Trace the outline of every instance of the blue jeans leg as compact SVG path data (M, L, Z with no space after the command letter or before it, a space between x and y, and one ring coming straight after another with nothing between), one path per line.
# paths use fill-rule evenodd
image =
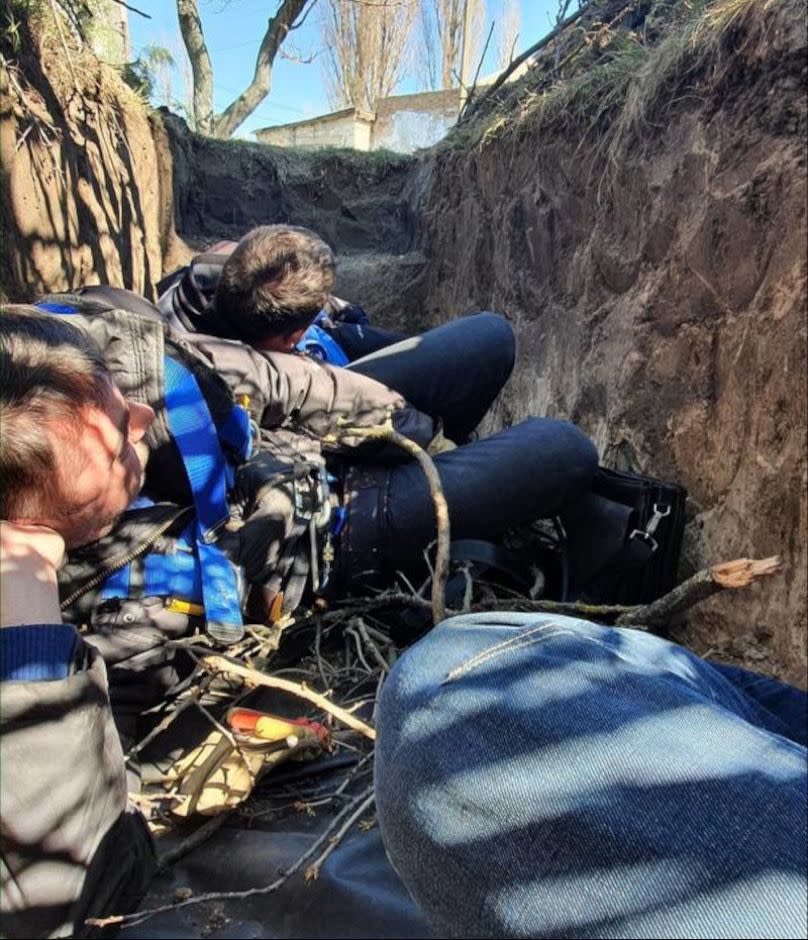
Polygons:
M404 655L386 682L381 701L376 770L378 816L391 860L441 937L565 937L588 938L803 937L806 933L806 749L773 729L772 711L783 706L791 714L774 716L784 729L805 709L806 696L793 689L788 697L766 696L765 705L744 690L745 683L661 638L552 615L473 614L444 622Z
M395 390L419 410L443 421L446 436L457 442L463 442L480 422L510 376L514 364L515 344L513 329L505 317L492 313L480 313L452 321L419 335L388 346L351 363L347 368L370 377Z
M439 455L435 461L449 512L452 538L497 539L511 527L563 513L565 506L587 494L597 463L597 452L587 437L571 423L547 418L531 418L498 433ZM411 461L391 469L386 493L384 523L380 536L388 557L401 562L422 557L423 550L436 535L435 513L426 478L420 466Z

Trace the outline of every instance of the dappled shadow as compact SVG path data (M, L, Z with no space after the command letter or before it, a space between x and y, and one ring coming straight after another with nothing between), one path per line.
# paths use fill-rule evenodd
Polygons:
M86 282L117 283L150 295L154 274L147 249L147 222L127 136L126 117L119 102L107 101L99 91L103 78L90 77L99 87L74 88L67 96L55 87L47 65L41 61L27 21L21 21L21 51L7 50L9 60L19 63L19 83L28 98L22 102L12 86L4 113L11 132L5 139L4 153L5 195L3 203L5 290L12 299L29 299L42 292L75 288Z
M584 636L564 618L525 616L520 630L509 615L491 615L488 630L469 622L454 631L442 626L402 659L383 694L377 774L379 814L392 859L424 909L454 936L629 937L668 936L798 936L805 925L805 750L777 732L779 719L745 697L725 676L682 649L641 634L593 628ZM796 691L792 709L804 709L804 694Z

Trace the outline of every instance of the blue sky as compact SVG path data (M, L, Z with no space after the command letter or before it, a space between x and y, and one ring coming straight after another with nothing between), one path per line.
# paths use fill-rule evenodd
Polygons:
M207 44L214 67L215 107L219 112L246 86L252 77L257 50L268 19L277 9L277 0L199 0ZM305 119L331 110L325 88L318 10L314 9L303 27L293 32L294 51L304 58L319 53L310 64L278 57L273 70L272 88L267 98L237 132L237 136L252 139L252 131L259 127ZM129 13L130 53L132 59L146 46L155 45L168 48L178 62L183 53L174 0L131 0L132 4L150 15L150 21L134 13ZM500 17L504 6L512 5L519 9L521 22L516 54L532 45L550 30L558 5L558 0L487 0L484 34L488 33L491 21ZM405 93L418 90L419 86L414 74L408 74L395 93ZM480 74L488 74L496 68L493 38ZM175 69L173 93L178 100L184 98L183 83L179 71Z

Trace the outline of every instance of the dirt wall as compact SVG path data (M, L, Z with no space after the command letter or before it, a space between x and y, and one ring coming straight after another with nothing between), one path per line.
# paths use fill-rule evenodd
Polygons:
M604 160L604 140L568 126L554 131L532 126L529 116L491 142L441 153L428 163L422 249L430 259L421 285L426 315L435 321L483 306L508 312L518 332L518 364L499 417L510 422L532 413L571 417L594 437L606 462L681 481L691 493L682 574L721 560L783 554L786 573L742 596L723 596L695 610L678 634L698 650L806 683L806 208L805 23L775 16L762 25L765 42L739 34L731 67L670 90L667 107L652 116L617 164Z
M0 267L1 288L10 300L28 300L43 292L102 282L124 285L149 296L162 268L159 180L154 142L146 108L110 68L103 66L87 51L65 39L70 46L67 55L59 37L22 20L17 45L11 49L7 32L2 35L3 64L0 68L0 154L3 178L0 224L3 238Z

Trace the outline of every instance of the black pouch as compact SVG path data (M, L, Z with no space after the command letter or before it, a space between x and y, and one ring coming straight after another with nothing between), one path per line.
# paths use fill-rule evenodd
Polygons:
M613 532L614 547L606 559L586 581L579 599L602 604L641 604L653 601L675 587L685 521L686 490L682 486L629 472L601 468L596 471L592 486L593 493L613 509L612 516L620 530Z

